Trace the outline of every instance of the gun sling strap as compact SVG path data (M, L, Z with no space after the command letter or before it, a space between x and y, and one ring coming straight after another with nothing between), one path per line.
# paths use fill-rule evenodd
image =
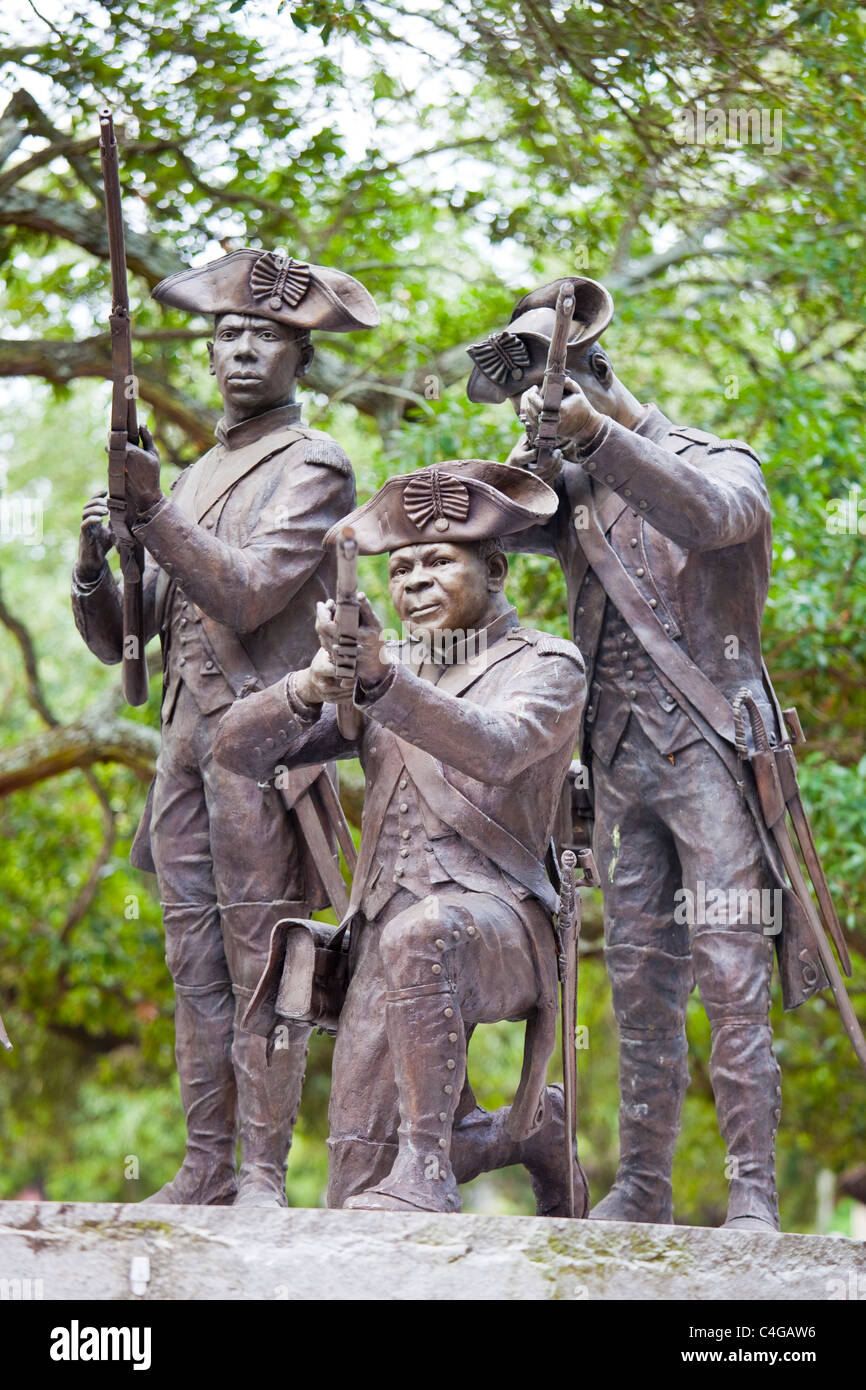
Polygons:
M405 766L419 792L436 816L535 896L550 913L558 911L558 896L540 860L520 841L502 826L476 807L451 783L447 781L440 766L433 757L422 750L398 738L399 749Z

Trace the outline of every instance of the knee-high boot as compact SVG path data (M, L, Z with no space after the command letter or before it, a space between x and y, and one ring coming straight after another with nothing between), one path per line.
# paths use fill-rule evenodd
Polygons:
M348 1200L344 1206L355 1209L416 1210L449 1212L460 1210L460 1200L450 1158L452 1124L465 1081L465 1032L455 1000L449 989L438 984L387 991L386 998L386 1027L399 1098L400 1120L397 1157L389 1176L372 1188Z
M238 1099L238 1113L241 1141L241 1164L235 1205L286 1206L286 1163L300 1104L311 1028L307 1025L286 1023L279 1028L269 1060L267 1053L267 1040L243 1029L242 1019L265 965L271 930L280 917L298 914L299 904L254 901L227 905L221 908L224 941L237 1003L232 1056Z
M772 1032L768 1022L773 941L754 931L705 931L694 939L693 954L698 984L711 1027L710 1073L720 1131L726 1144L729 1193L726 1227L734 1229L779 1230L778 1200L775 1182L775 1139L781 1111L780 1073L773 1049Z
M232 1056L237 1086L241 1144L241 1159L236 1206L287 1206L286 1189L287 1160L300 1105L311 1028L304 1024L280 1024L269 1061L267 1055L268 1040L244 1030L240 1021L252 995L238 989L238 1005Z
M605 952L620 1040L620 1108L619 1112L620 1154L615 1184L601 1203L590 1211L590 1219L673 1224L671 1171L688 1077L687 1043L684 1024L686 1003L694 981L691 958L671 955L653 947L612 946Z
M176 1176L144 1201L150 1203L231 1205L235 1197L236 1089L231 1057L234 1000L228 983L201 988L176 986L175 1026L176 1036L176 1055L182 1101L187 1127L186 1155Z

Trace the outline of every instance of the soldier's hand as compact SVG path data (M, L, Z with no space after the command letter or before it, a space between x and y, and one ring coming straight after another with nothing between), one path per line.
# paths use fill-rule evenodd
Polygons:
M358 636L358 651L357 674L362 683L369 685L376 684L387 676L393 664L392 660L385 654L383 640L383 626L364 593L359 593L360 609L360 624Z
M338 634L335 619L336 606L334 600L330 599L325 602L317 602L316 619L316 631L321 647L329 656L333 656L333 650L338 638Z
M371 685L384 678L392 664L384 655L382 640L382 625L363 592L359 592L360 624L357 642L358 651L356 669L356 675L363 683ZM318 604L316 628L322 648L332 656L339 640L338 628L335 617L336 606L333 600Z
M337 677L333 659L324 648L320 648L309 667L296 673L294 680L294 688L297 695L308 705L319 705L325 702L341 703L352 699L352 687L345 688Z
M90 498L83 509L76 569L79 579L85 582L91 582L96 579L101 571L107 555L117 541L108 519L107 490L103 489Z
M553 453L548 463L541 468L538 463L538 449L524 436L514 447L506 460L506 464L526 469L545 483L553 485L561 470L563 460L561 450L557 448Z
M558 429L558 442L563 444L570 440L582 441L592 436L598 428L602 418L590 403L580 386L569 377L565 383L565 392L562 403ZM521 397L519 417L527 424L527 431L531 436L536 432L543 404L543 400L539 387L532 387Z
M126 450L126 491L130 509L141 514L162 499L163 495L160 488L160 461L153 439L148 429L142 425L140 431L143 448L127 443Z
M505 461L509 465L526 469L531 471L536 458L537 451L524 433L514 446Z

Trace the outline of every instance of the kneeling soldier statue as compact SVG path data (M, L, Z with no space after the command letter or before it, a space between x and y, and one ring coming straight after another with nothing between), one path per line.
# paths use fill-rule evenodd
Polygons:
M221 721L214 754L228 768L261 779L275 776L275 768L359 755L366 773L366 797L358 865L346 922L351 926L350 981L337 1032L331 1097L329 1206L373 1209L459 1211L458 1184L494 1167L523 1162L530 1171L540 1212L562 1213L571 1163L578 1216L586 1213L588 1191L573 1148L566 1145L561 1091L544 1083L555 1035L557 958L552 919L558 901L543 862L579 727L585 689L582 658L571 643L521 626L503 592L508 566L499 537L552 517L558 499L544 483L506 465L475 460L446 463L393 479L329 534L333 543L351 526L361 554L390 552L389 591L409 641L383 645L381 624L361 595L354 685L341 686L337 665L345 649L333 605L320 605L317 626L322 647L309 667L237 702ZM477 1108L466 1080L467 1042L477 1023L527 1020L524 1068L513 1106L490 1116ZM357 721L357 736L341 734L344 711ZM273 1012L261 1032L278 1022Z

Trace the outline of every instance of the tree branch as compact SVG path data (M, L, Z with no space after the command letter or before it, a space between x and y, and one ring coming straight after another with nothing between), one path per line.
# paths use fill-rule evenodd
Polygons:
M395 395L404 399L408 405L427 405L423 393L426 378L433 372L445 386L468 374L469 367L464 348L457 344L416 369L407 384L361 378L347 386L348 365L345 356L319 347L306 382L313 391L349 400L361 412L377 419L393 412ZM80 377L111 379L110 336L101 334L76 342L59 339L24 340L0 339L0 377L36 376L60 386ZM213 445L213 432L220 412L197 404L151 365L136 363L140 397L153 407L159 423L170 422L178 426L198 448L207 449ZM134 336L142 342L204 337L209 330L148 330Z
M24 739L12 747L0 749L0 798L78 768L83 769L101 762L114 762L129 767L140 780L149 780L153 773L160 744L160 736L157 730L130 720L107 715L99 703L71 723Z
M0 339L0 376L36 376L58 385L64 385L73 379L84 377L111 379L110 335L104 333L78 342L58 339L26 340ZM140 396L151 405L161 422L168 421L176 425L200 448L210 448L213 443L213 431L220 412L199 405L174 387L169 380L149 364L136 364Z
M22 88L14 94L0 119L0 130L6 131L6 140L0 144L0 168L5 163L27 134L38 135L47 140L50 147L69 143L68 137L58 130L29 92ZM68 153L68 160L85 187L96 197L100 197L100 181L96 170L85 156L74 150ZM19 116L25 117L22 121L17 120Z
M50 709L42 687L39 675L35 648L29 629L9 610L0 588L0 621L14 637L21 651L27 682L29 703L40 715L49 727L56 727L59 722Z
M101 211L75 203L46 197L28 189L12 188L6 191L0 209L0 224L23 227L71 242L100 259L107 260L109 255L107 229ZM151 286L184 267L176 252L156 237L126 228L126 258L129 268L142 276Z

